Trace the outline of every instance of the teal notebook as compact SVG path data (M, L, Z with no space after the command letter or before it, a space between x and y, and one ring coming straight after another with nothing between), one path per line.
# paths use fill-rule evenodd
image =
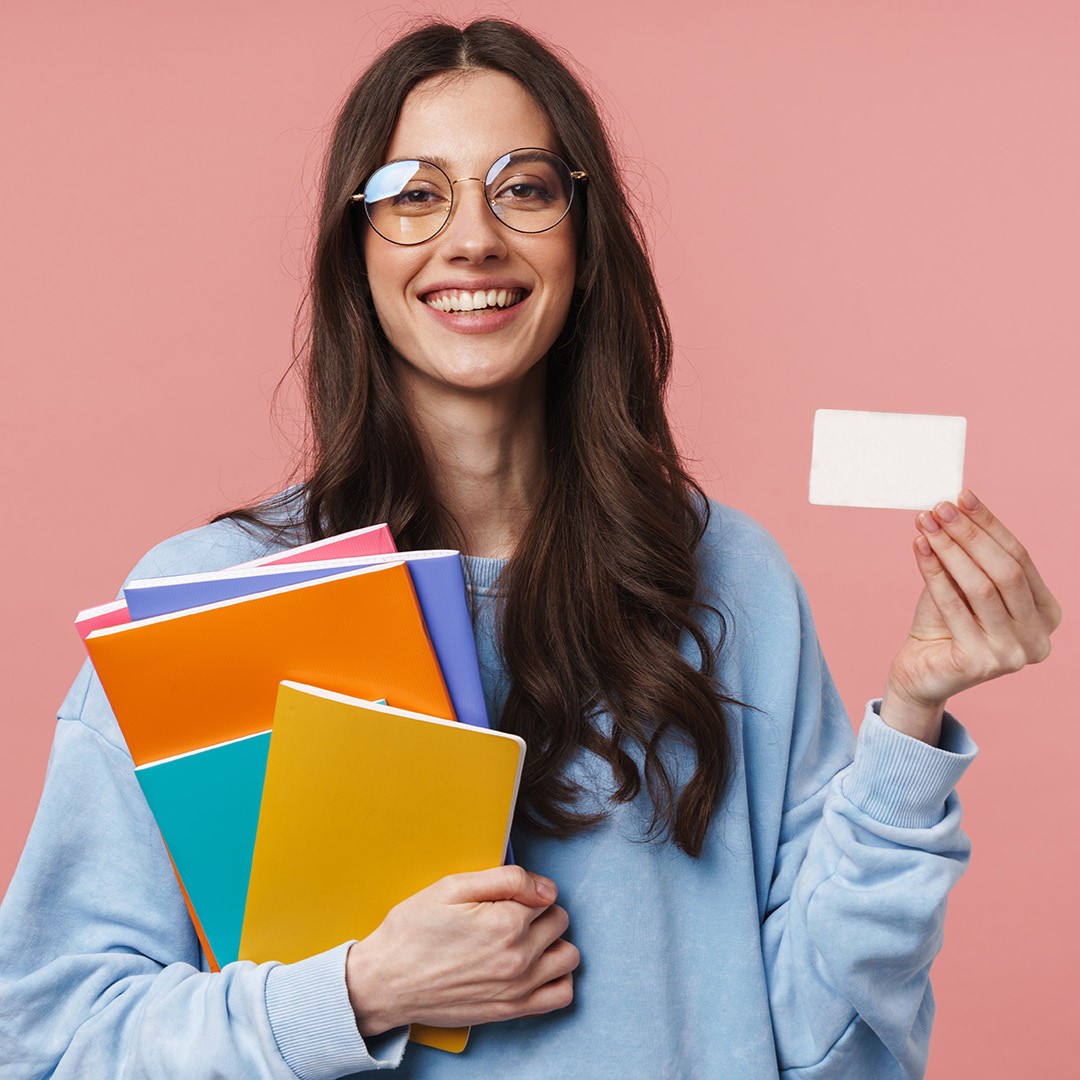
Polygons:
M137 767L135 772L202 930L213 963L220 967L237 959L271 736L267 731Z
M237 960L269 750L270 730L135 767L135 773L156 821L201 933L203 945L215 969Z

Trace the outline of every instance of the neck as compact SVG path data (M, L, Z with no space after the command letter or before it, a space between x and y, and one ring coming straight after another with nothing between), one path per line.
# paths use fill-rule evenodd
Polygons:
M510 557L530 520L545 476L544 433L544 364L538 364L518 386L477 392L451 388L413 385L405 378L403 389L425 451L429 468L441 502L458 526L463 553L492 557Z

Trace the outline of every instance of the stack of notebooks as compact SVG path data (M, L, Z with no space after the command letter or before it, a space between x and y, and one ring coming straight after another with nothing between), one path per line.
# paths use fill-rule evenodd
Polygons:
M455 551L398 552L385 525L362 529L217 572L129 582L121 600L79 613L76 622L134 759L136 775L157 821L204 949L214 970L234 960L293 962L372 932L394 905L447 874L489 868L504 861L525 746L519 738L489 729L460 559ZM469 1030L412 1026L412 1040L447 1050L463 1050Z

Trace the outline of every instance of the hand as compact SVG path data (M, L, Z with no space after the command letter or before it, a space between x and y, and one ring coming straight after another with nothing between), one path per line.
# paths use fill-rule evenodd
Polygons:
M907 641L892 662L881 709L882 720L907 733L937 744L945 699L969 687L1043 660L1050 654L1050 635L1060 622L1061 610L1020 542L966 489L955 504L945 502L915 518L920 534L914 541L916 559L925 583Z
M544 1013L569 1005L573 997L571 972L579 965L578 949L561 938L568 926L568 914L553 902L557 893L553 882L515 865L448 876L395 906L375 932L352 946L347 957L346 982L360 1033L366 1037L412 1022L444 1027L463 1026Z

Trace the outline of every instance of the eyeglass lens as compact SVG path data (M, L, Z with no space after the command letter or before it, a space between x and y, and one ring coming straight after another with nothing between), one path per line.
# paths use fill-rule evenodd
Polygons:
M381 236L395 243L414 244L430 239L438 233L450 215L454 196L454 186L440 167L422 160L404 160L386 164L372 174L364 189L364 206L370 223ZM484 180L486 200L490 209L507 227L523 233L543 232L559 223L568 211L573 197L573 180L568 166L556 155L537 149L524 149L503 155L492 164Z

